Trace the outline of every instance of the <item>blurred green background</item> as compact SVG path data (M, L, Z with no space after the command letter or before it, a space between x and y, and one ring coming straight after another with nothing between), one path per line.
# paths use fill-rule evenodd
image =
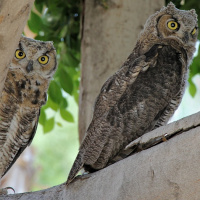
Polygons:
M79 143L78 140L78 108L77 104L72 97L69 96L68 98L69 106L68 104L69 110L73 115L74 119L74 123L65 122L60 115L55 113L50 110L46 111L49 116L55 116L56 120L63 124L62 127L55 125L54 130L47 134L44 134L42 125L38 126L37 132L34 138L32 145L34 149L34 157L35 179L33 182L32 191L48 188L48 187L60 184L66 181L69 171L78 152Z

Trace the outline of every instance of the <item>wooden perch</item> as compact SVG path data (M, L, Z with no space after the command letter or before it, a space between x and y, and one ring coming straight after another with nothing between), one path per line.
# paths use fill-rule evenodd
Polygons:
M200 172L199 168L200 162L200 112L165 126L159 128L153 131L148 133L134 141L130 146L141 147L137 153L104 169L94 173L86 179L77 179L67 187L63 184L44 190L33 192L2 196L1 195L0 200L24 200L43 199L54 200L58 199L77 200L100 200L104 199L109 200L159 200L168 199L172 200L179 199L188 199L193 200L200 199ZM143 148L147 149L142 151Z
M18 1L14 0L1 0L0 5L0 61L1 59L0 66L0 97L4 84L4 82L6 78L9 65L14 55L14 53L25 25L28 19L31 8L34 2L34 0L22 0Z

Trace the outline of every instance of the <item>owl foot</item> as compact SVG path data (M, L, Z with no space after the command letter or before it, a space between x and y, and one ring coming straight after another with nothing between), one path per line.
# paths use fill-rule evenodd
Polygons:
M7 195L8 194L8 190L11 189L15 194L15 192L14 188L10 187L5 187L7 188L1 188L0 191L0 196L3 195Z

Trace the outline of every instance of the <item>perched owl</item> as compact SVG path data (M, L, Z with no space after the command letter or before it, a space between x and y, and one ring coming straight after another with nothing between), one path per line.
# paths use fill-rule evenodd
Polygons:
M167 7L163 7L160 11L150 16L145 25L143 30L140 34L135 47L125 63L114 75L109 78L103 86L97 98L94 109L93 118L86 132L86 135L80 147L79 152L68 177L67 185L73 180L78 171L82 168L89 172L99 170L114 162L116 156L120 155L125 147L132 141L146 133L154 129L167 123L169 119L177 108L182 98L188 74L188 69L195 51L195 44L197 40L197 17L195 10L185 11L177 9L172 2Z
M51 80L57 68L56 53L52 42L44 42L35 40L22 36L19 42L19 44L14 57L10 65L9 69L0 101L0 178L5 174L14 163L26 147L31 143L36 131L41 106L45 104L47 97L47 91Z

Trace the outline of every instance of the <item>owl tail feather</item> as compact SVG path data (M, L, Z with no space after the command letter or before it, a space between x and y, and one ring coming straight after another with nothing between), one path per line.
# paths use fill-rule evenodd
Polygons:
M82 162L82 157L80 152L79 152L76 158L72 167L68 176L68 178L66 182L67 187L71 182L72 182L76 175L82 168L84 164L84 162Z

